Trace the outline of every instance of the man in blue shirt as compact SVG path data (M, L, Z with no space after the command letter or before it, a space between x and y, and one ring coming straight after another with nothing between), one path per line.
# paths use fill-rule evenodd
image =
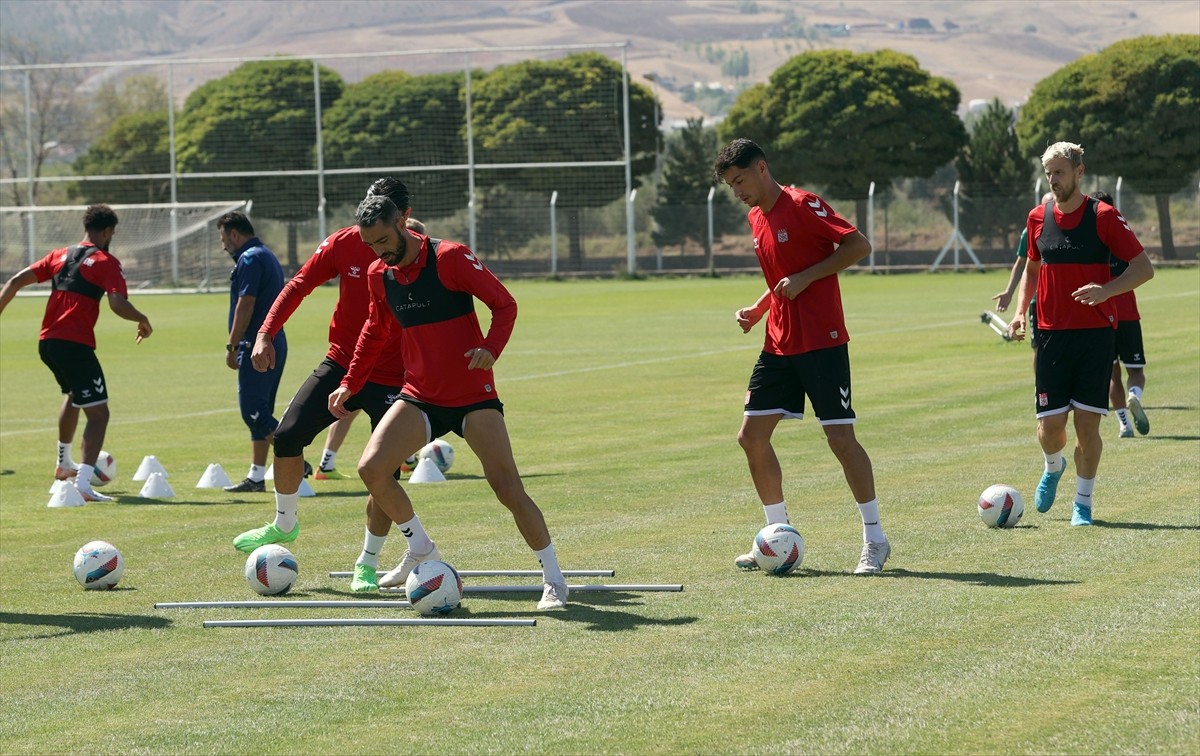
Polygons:
M242 418L249 429L252 445L252 463L245 480L224 489L230 492L264 492L267 457L278 421L273 413L277 392L287 357L287 340L282 328L274 339L275 366L265 372L255 370L250 357L255 338L270 308L283 287L283 271L276 257L255 235L254 228L245 214L239 211L230 211L216 221L222 245L236 263L230 277L229 338L226 347L226 366L238 372L239 406Z

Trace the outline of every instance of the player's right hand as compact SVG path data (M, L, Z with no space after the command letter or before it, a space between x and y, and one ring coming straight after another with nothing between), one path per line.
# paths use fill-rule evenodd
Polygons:
M256 371L263 372L274 369L276 356L272 340L267 334L259 332L256 336L255 342L251 356L252 364Z
M343 386L340 386L329 395L328 402L328 409L330 413L339 418L346 417L351 414L346 408L345 403L354 395L349 389Z
M738 325L744 333L748 333L756 323L760 321L764 314L752 306L740 309L735 314L735 318Z
M1026 315L1018 313L1011 321L1008 325L1008 335L1010 340L1019 341L1024 340L1026 329Z

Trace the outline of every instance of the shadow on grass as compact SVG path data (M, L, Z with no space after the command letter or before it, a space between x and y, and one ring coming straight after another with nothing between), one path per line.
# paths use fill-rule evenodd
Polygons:
M576 592L571 595L568 607L565 611L546 612L532 609L527 611L486 610L483 605L490 601L513 601L514 594L493 593L469 594L464 598L464 606L453 613L453 617L481 619L516 618L552 619L567 622L587 623L587 630L607 632L634 630L642 626L678 626L695 623L699 619L693 616L677 617L666 619L650 618L629 610L643 604L645 595L641 593L615 591L611 592ZM312 594L322 594L330 597L350 599L359 598L376 600L394 595L397 601L404 600L400 594L355 593L331 588L319 588L299 593L291 593L288 597L297 597ZM540 595L530 592L526 600L531 607L536 605Z
M1153 434L1141 437L1142 441L1191 441L1200 440L1200 436L1190 435L1156 435Z
M59 637L75 633L90 633L133 628L152 629L162 629L171 625L172 621L166 618L157 616L96 613L74 613L59 615L0 612L0 624L19 625L34 627L60 628L64 631L22 636L8 640L41 639Z
M1093 521L1093 527L1098 527L1118 529L1147 530L1200 530L1200 526L1135 522L1118 522L1095 519Z
M985 586L1002 587L1028 587L1054 585L1072 585L1081 582L1076 580L1051 580L984 572L969 572L915 571L899 568L887 569L875 575L863 576L842 572L802 569L785 577L840 577L856 579L889 578L911 578L953 581Z

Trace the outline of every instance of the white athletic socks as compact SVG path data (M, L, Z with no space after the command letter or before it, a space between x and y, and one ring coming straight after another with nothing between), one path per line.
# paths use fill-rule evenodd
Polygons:
M1056 473L1061 471L1065 464L1065 459L1061 450L1051 453L1044 453L1045 461L1045 471L1051 473Z
M424 529L418 517L414 515L412 519L396 526L405 537L409 550L417 554L427 553L433 548L433 543Z
M780 523L785 524L789 522L786 509L786 501L782 501L776 504L763 505L764 514L768 525Z
M1116 409L1114 412L1119 423L1120 430L1125 431L1131 428L1128 411L1127 409Z
M1088 507L1092 507L1092 495L1094 491L1095 482L1095 478L1087 479L1077 476L1076 479L1077 489L1076 487L1075 501Z
M1137 386L1130 386L1128 391L1128 395L1136 398L1140 402L1142 398L1142 388Z
M286 494L275 491L276 513L274 523L275 527L284 533L288 533L296 526L297 520L299 491L290 494Z
M374 535L367 528L365 531L363 551L356 561L356 564L364 564L377 569L379 555L387 539L387 535Z
M261 482L265 480L266 467L261 465L251 464L247 478L254 482Z
M881 543L886 540L880 521L878 501L876 497L867 503L857 503L863 523L863 534L864 542Z
M76 466L71 457L71 450L72 444L68 443L58 442L57 459L57 467L65 469L74 469Z
M76 487L78 490L92 492L92 480L94 469L94 465L80 464L78 468L78 472L76 478Z
M320 464L319 469L323 471L329 471L334 469L336 460L337 452L326 448L323 451L322 459Z
M562 573L558 563L553 544L551 543L546 547L534 552L537 557L542 568L544 582L549 583L565 583L565 579Z

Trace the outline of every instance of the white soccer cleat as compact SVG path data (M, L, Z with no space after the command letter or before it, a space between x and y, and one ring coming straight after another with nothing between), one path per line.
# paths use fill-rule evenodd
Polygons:
M760 569L758 564L754 557L753 553L746 553L735 558L734 563L739 570L746 571L756 571Z
M882 571L884 564L890 555L890 544L886 539L882 542L865 542L858 566L854 569L854 574L876 574Z
M107 496L90 489L87 490L80 488L79 492L85 502L92 503L103 503L116 501L113 497Z
M549 610L558 610L566 608L569 591L569 587L564 583L548 582L544 584L544 589L542 597L538 604L537 608L544 611Z
M425 561L432 560L443 561L435 543L428 552L421 554L415 554L410 550L406 550L399 564L392 570L378 579L379 587L384 588L403 586L409 575L417 565Z

